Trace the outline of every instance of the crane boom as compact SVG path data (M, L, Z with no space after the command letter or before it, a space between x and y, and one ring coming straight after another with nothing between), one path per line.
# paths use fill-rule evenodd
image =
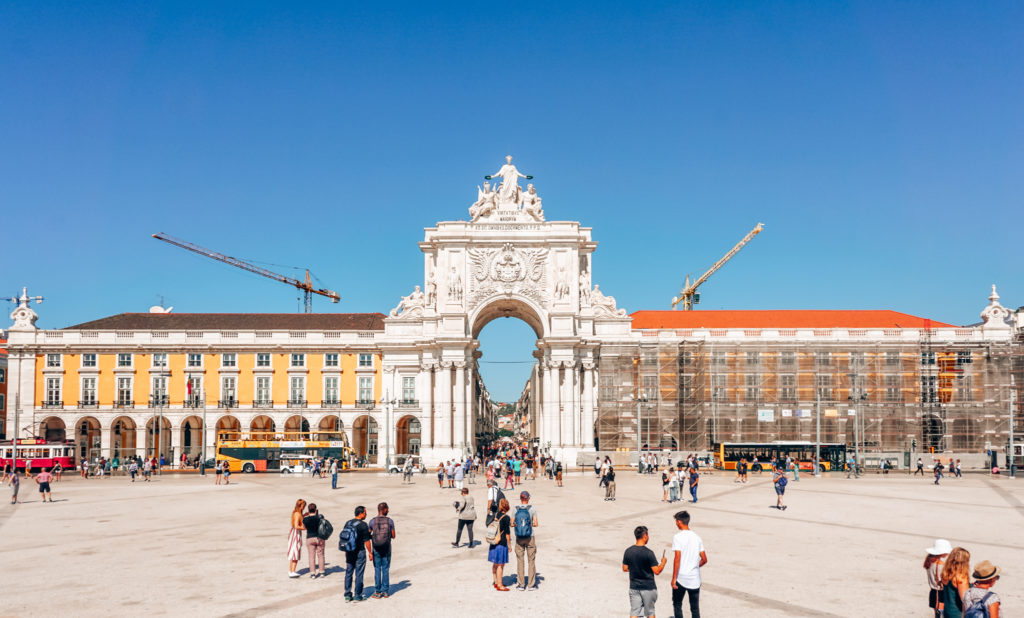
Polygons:
M672 308L676 310L681 302L684 310L692 310L693 303L697 302L696 290L712 275L716 272L731 259L747 244L758 234L763 230L763 223L759 223L749 233L700 277L696 281L691 284L687 275L686 282L678 297L674 298L672 302Z
M318 289L313 287L309 270L306 268L304 281L280 274L242 260L207 249L190 242L162 233L152 234L152 237L162 241L213 259L292 286L304 292L304 307L306 313L312 313L312 293L327 297L334 303L340 302L340 295L331 290L322 288Z

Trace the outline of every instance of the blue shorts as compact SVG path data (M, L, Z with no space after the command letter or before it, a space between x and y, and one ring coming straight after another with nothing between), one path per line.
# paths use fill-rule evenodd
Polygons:
M775 486L775 490L778 495L784 495L785 489L786 488L777 484Z

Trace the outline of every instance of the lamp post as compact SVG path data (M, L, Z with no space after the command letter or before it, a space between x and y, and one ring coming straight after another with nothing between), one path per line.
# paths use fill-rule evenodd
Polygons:
M203 405L201 439L200 475L205 477L205 461L207 429L207 409L205 397L200 388Z
M816 389L816 435L815 450L814 473L815 476L820 476L821 465L820 460L821 424L821 409L820 390Z
M1015 392L1013 388L1012 375L1011 378L1011 385L1009 399L1009 420L1010 424L1009 431L1009 453L1010 457L1009 472L1011 478L1015 478L1015 455L1014 432L1014 406Z
M390 473L390 459L391 451L393 447L391 439L391 418L394 405L398 403L398 399L392 399L388 390L384 390L384 398L381 403L384 404L385 421L386 425L385 464L385 469L386 473Z

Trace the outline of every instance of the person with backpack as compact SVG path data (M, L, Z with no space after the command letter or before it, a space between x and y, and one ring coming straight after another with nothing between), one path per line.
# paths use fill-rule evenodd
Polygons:
M522 491L520 495L521 504L517 506L513 522L516 536L515 552L517 559L517 573L518 589L521 591L537 589L536 580L536 568L535 564L536 548L534 528L540 525L536 508L528 503L531 497L529 491ZM524 576L527 560L529 564L529 577L528 582Z
M489 480L488 485L487 507L488 513L486 519L485 525L489 526L496 517L499 509L499 505L501 500L505 499L505 496L500 488L498 488L495 480Z
M991 589L999 578L1000 568L986 560L977 564L972 574L975 582L963 595L964 618L999 618L1001 605L999 596Z
M555 466L555 471L556 487L563 487L563 465L560 460Z
M777 496L777 503L776 508L780 510L786 510L787 506L783 505L783 498L786 486L788 482L787 476L781 467L775 467L774 474L773 483Z
M375 593L371 597L377 599L388 598L390 585L389 580L391 557L391 547L392 541L396 536L394 521L388 516L389 508L386 502L378 504L378 515L369 522L369 528L371 537L374 572Z
M932 547L926 550L927 554L923 564L926 573L929 590L928 602L930 607L934 612L935 618L940 618L940 611L938 607L938 600L944 561L952 550L951 544L946 539L936 539Z
M325 552L326 540L332 535L333 527L328 520L318 513L317 505L311 502L307 508L307 513L303 518L302 523L306 531L306 543L309 554L309 572L312 579L326 575L325 566Z
M503 584L503 569L508 560L508 548L511 532L510 519L507 514L510 508L509 502L503 498L498 504L498 516L487 526L487 541L489 545L488 560L492 565L493 587L499 591L510 591Z
M366 508L360 505L354 509L354 518L348 521L339 535L339 550L344 551L346 558L345 590L344 597L346 602L357 601L363 601L363 578L367 554L372 554L371 537L369 528L365 522L366 514Z

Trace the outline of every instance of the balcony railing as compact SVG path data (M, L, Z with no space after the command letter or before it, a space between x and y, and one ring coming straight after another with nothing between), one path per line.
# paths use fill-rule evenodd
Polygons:
M418 400L412 399L403 399L398 402L399 407L418 407L419 405Z
M149 399L151 407L158 407L163 406L165 407L169 405L169 395L151 395Z
M238 408L238 400L233 398L218 400L218 408Z
M43 401L41 406L45 409L56 409L63 408L63 401L55 400L51 400L47 401Z
M187 397L183 402L183 408L199 408L204 407L205 403L203 399L199 397Z
M98 401L95 399L88 399L86 400L78 400L78 408L98 408Z
M307 407L307 400L303 399L288 399L287 402L288 407L297 408L303 408Z
M114 402L114 408L134 408L134 401L129 399L119 399Z
M372 399L356 399L356 405L363 406L374 406L376 402Z
M253 408L273 408L274 404L272 400L258 400L253 402Z
M325 398L322 402L322 406L341 406L341 401L337 398Z

